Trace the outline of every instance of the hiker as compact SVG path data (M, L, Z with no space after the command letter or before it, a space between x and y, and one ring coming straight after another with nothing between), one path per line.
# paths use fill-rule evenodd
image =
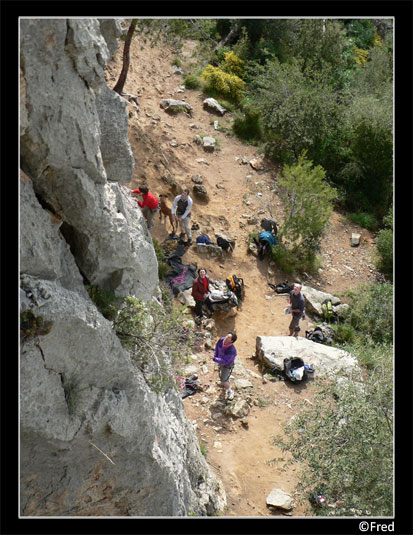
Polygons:
M195 314L197 319L201 320L203 316L203 304L206 304L212 316L213 310L212 304L209 298L210 291L209 284L209 278L206 274L206 269L202 268L199 268L198 273L198 277L194 280L191 294L195 301Z
M264 231L259 234L258 238L258 242L256 241L257 246L258 244L258 255L260 260L263 260L265 255L271 251L271 246L278 244L272 232L268 231Z
M234 362L237 355L237 351L234 345L233 345L237 339L237 335L233 332L229 332L225 337L221 337L217 342L215 347L213 361L219 364L219 375L222 385L227 390L228 400L232 400L234 397L234 393L229 382L231 373L234 366Z
M292 318L289 327L290 332L289 337L293 335L298 336L298 332L300 331L299 323L300 319L302 319L304 315L305 300L301 292L302 285L299 283L294 283L293 289L290 293L289 300L289 307L287 310L287 312L292 314Z
M171 211L172 215L175 216L175 220L179 222L180 227L181 231L180 238L182 239L187 235L188 240L187 244L189 247L192 243L192 237L190 225L191 211L192 206L193 202L191 197L189 195L189 189L184 189L182 193L174 198Z
M148 230L152 229L154 225L154 220L155 214L159 212L160 207L159 200L149 191L147 187L141 186L140 188L133 190L133 193L137 195L142 195L143 201L137 201L142 210L142 212L145 217L147 224Z

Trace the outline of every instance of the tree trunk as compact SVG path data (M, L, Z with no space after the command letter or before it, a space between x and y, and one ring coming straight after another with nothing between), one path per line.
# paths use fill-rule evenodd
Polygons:
M135 28L137 24L138 19L133 19L129 27L125 41L123 53L123 64L122 69L117 82L113 89L113 90L119 94L121 94L127 77L129 67L130 59L129 55L130 47Z

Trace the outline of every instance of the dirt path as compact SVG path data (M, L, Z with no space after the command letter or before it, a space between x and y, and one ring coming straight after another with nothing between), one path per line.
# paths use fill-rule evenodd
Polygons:
M206 268L210 277L223 279L232 274L243 277L246 289L245 301L235 316L215 321L215 339L234 329L238 334L237 344L238 358L245 368L253 373L248 376L252 386L254 402L245 424L220 412L221 390L216 383L218 377L212 361L212 351L203 351L194 362L201 370L198 374L202 383L212 385L208 390L185 399L184 403L188 417L194 423L201 443L205 446L207 461L225 486L228 502L226 516L270 516L282 514L268 510L265 499L272 489L277 487L294 494L297 481L295 468L280 472L280 462L269 462L281 456L279 449L272 444L272 436L282 432L282 425L292 417L296 400L305 398L311 403L314 387L311 383L300 386L291 386L283 382L263 382L253 358L257 335L287 335L289 319L284 313L286 297L275 296L267 282L281 282L288 278L265 260L261 262L247 253L247 236L260 225L248 225L248 218L255 216L259 219L269 215L266 208L277 169L264 160L264 171L255 171L249 163L243 164L241 159L261 158L256 149L214 129L214 119L222 126L230 126L230 113L220 118L204 110L202 104L205 97L198 91L183 89L183 76L173 73L174 54L164 48L144 46L135 37L132 42L130 68L124 92L139 96L140 111L129 104L130 140L135 159L135 168L130 187L136 187L145 181L154 193L169 192L171 201L174 195L162 179L166 166L179 184L192 188L192 176L199 173L209 194L209 202L202 202L194 197L193 222L199 222L200 231L193 234L194 240L199 233L206 233L215 241L215 231L228 231L237 240L234 252L221 260L209 259L199 255L192 246L182 259L185 264L193 263ZM373 265L374 240L371 234L351 223L339 213L333 213L328 231L323 241L323 266L317 277L306 278L303 283L337 295L364 282L373 282L378 275ZM160 101L165 98L184 100L193 107L192 118L182 114L171 116L160 108ZM219 150L211 154L206 152L193 141L196 134L211 135L219 140ZM122 65L122 46L106 71L108 85L113 88ZM160 243L171 231L169 222L161 224L157 218L152 234ZM184 52L183 70L188 70L192 59L193 45L189 43ZM361 245L356 249L350 246L351 232L362 233ZM304 505L296 505L291 516L308 516ZM275 199L275 219L280 212L281 202ZM304 335L309 321L303 321L300 335ZM249 395L236 390L236 397ZM269 276L269 267L275 275Z

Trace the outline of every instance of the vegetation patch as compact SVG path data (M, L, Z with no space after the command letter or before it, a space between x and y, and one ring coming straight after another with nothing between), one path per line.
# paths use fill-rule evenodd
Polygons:
M39 336L45 335L49 333L54 322L49 321L45 321L41 316L35 316L31 310L20 313L20 343L22 344L29 340Z

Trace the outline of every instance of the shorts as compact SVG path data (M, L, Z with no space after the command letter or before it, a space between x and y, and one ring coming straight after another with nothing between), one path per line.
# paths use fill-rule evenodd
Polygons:
M220 365L219 370L219 374L220 380L222 383L230 381L229 380L233 367L229 367L223 366Z
M290 324L289 327L290 330L295 330L293 331L298 332L300 331L299 322L301 318L301 315L294 315L294 313Z

